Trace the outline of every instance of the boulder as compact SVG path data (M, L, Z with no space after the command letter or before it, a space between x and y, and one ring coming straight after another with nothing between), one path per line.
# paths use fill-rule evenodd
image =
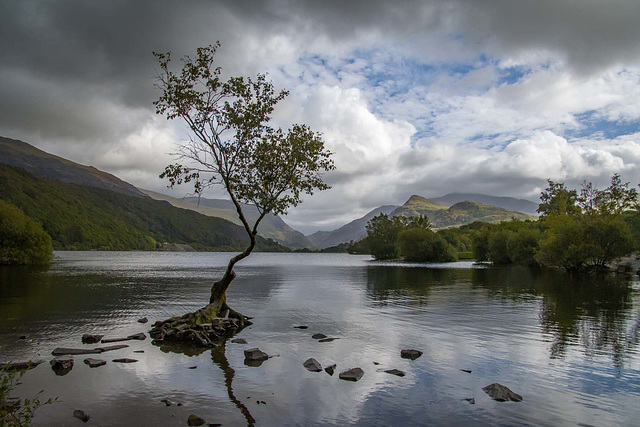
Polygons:
M247 341L245 339L241 338L237 338L230 341L233 343L242 344L247 344Z
M327 338L327 336L321 333L317 333L311 336L313 337L311 338L316 339L323 339Z
M486 393L493 399L500 402L509 401L520 402L523 400L522 396L514 392L507 387L502 385L498 383L494 383L489 385L482 388L482 390Z
M82 337L82 343L85 344L94 344L100 342L100 341L103 337L103 335L91 334L83 334Z
M193 414L191 414L188 418L187 422L188 426L201 426L205 424L206 422L205 420Z
M314 372L318 372L322 371L322 366L313 358L308 358L303 364L304 367L309 371Z
M143 324L148 322L148 318L146 317L142 317L137 320L138 323L143 323Z
M74 410L73 415L73 417L77 418L84 422L87 422L91 418L90 415L81 410Z
M390 370L386 370L383 372L401 377L403 377L405 376L405 372L402 371L397 369L388 369Z
M348 370L344 371L339 374L339 378L343 380L352 381L357 381L363 377L364 373L364 372L361 368L357 367L356 368L352 368Z
M415 360L416 359L420 357L423 353L420 351L412 349L405 349L401 350L401 357L405 359Z
M329 375L333 376L335 369L337 365L335 364L328 366L324 368L325 372L327 372Z
M257 348L253 348L244 351L245 358L246 360L255 361L263 361L268 359L269 355L263 352Z
M68 374L72 370L74 363L73 357L63 357L59 358L55 358L50 361L51 366L56 375L62 376Z
M107 362L106 361L102 359L86 358L85 360L84 358L84 363L88 365L92 368L101 366L106 365Z

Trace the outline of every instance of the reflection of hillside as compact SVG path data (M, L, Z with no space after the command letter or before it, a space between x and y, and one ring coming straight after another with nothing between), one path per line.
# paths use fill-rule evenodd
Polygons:
M403 299L406 304L413 305L426 305L430 293L432 288L445 285L450 285L464 281L469 282L473 270L467 269L451 269L393 266L372 266L367 269L367 290L368 298L373 301L373 306L385 306L389 300Z

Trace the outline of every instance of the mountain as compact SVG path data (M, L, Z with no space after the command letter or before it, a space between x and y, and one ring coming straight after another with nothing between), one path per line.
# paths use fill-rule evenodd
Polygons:
M432 216L436 211L446 211L448 207L444 205L418 195L413 195L401 206L392 212L391 216L402 215L408 217L422 215L427 215L433 224Z
M364 216L353 221L339 228L332 231L319 231L307 236L306 236L313 245L321 250L329 247L336 246L341 243L359 240L366 236L366 223L372 218L382 213L388 215L399 207L392 205L386 205L377 208L371 211Z
M454 226L458 226L477 221L496 223L514 218L521 220L530 219L531 215L473 201L464 201L456 203L449 207L418 195L413 195L406 203L395 210L390 214L393 216L402 215L407 217L411 216L426 215L435 229Z
M207 216L222 218L240 225L233 205L230 201L220 200L212 200L201 198L199 207L197 198L177 199L147 190L141 190L130 184L110 174L89 166L85 166L40 150L33 146L22 141L0 137L0 163L8 164L22 168L34 174L59 181L104 189L134 196L166 201L174 206L195 211ZM264 218L260 226L260 235L266 238L270 238L288 247L295 249L307 248L313 246L303 234L291 228L280 218L276 216L269 216ZM249 221L255 221L258 215L256 208L245 204L245 213Z
M358 240L366 236L366 224L372 218L382 213L392 216L402 215L411 216L426 215L430 220L434 229L463 225L476 221L497 223L514 218L521 220L532 219L531 215L497 206L488 205L474 201L463 201L448 205L437 200L446 202L454 198L451 194L438 199L430 199L417 195L413 195L401 206L383 206L372 211L363 217L353 221L346 225L332 231L319 231L308 236L307 237L315 247L322 249L343 243ZM495 198L503 199L520 200L509 198Z
M440 197L429 199L432 201L449 207L457 203L465 201L479 202L485 205L497 206L506 209L538 216L537 210L538 204L526 199L520 199L509 197L501 197L472 193L450 193Z
M83 250L99 249L110 250L152 250L166 242L173 246L188 245L198 250L239 251L246 247L248 239L242 227L220 218L209 217L190 210L180 209L166 202L153 200L147 197L130 196L121 193L94 187L62 182L35 175L23 169L0 163L0 199L7 200L22 209L26 214L42 223L44 229L53 239L54 249ZM284 251L288 249L273 241L258 236L257 250Z
M155 200L163 200L168 202L174 206L195 211L207 216L223 218L236 224L241 225L232 202L228 200L200 198L199 201L197 197L175 198L148 190L140 190ZM259 235L272 239L281 244L293 249L300 249L313 247L312 243L301 233L291 228L279 217L275 215L267 215L262 221L259 227ZM253 225L259 214L255 206L244 204L243 211L250 224Z
M8 138L0 137L0 162L22 168L32 173L43 177L65 182L100 188L138 197L148 197L132 185L108 173L99 170L91 166L84 166L63 158L50 154L22 141Z

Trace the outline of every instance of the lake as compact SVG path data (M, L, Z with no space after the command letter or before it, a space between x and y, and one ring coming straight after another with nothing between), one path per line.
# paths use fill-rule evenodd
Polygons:
M127 342L128 348L96 356L108 361L106 366L91 368L82 362L85 356L75 356L75 367L65 376L56 376L48 362L55 347L82 347L81 334L92 333L115 337L148 331L152 322L197 309L207 301L212 280L220 277L231 253L100 252L58 252L49 270L0 267L0 361L42 358L48 361L27 372L16 394L28 398L43 389L42 397L58 397L61 402L38 409L33 425L79 426L83 423L71 416L79 408L92 415L88 426L163 426L186 425L189 414L195 414L214 424L275 426L308 425L549 425L611 426L640 424L640 282L637 278L589 277L577 280L559 271L534 274L525 268L498 268L463 262L448 264L409 264L371 261L370 257L341 254L286 254L254 253L235 268L238 276L227 293L229 306L254 319L254 324L236 335L249 341L246 345L228 342L216 349L184 354L157 348L148 340ZM497 381L523 396L523 402L496 402L481 389ZM254 347L274 356L258 367L244 365L243 350ZM338 364L334 375L306 371L302 363L311 356L324 366ZM358 366L366 372L358 383L339 380L338 372ZM425 353L416 360L401 359L400 352L408 347ZM322 343L310 337L317 332L339 339ZM138 363L118 364L110 361L121 357L138 358ZM402 378L383 371L396 368L406 373ZM145 325L136 321L143 316L151 321ZM175 403L167 407L162 398Z

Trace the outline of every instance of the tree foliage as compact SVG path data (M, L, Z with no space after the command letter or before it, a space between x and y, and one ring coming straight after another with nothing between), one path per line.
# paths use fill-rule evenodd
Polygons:
M45 401L41 401L39 396L43 391L39 392L34 398L26 398L22 400L18 398L12 398L10 395L20 383L20 382L26 371L16 371L9 365L0 370L0 425L8 427L19 427L30 426L35 412L39 407L57 402L58 398L52 399L50 398Z
M0 202L0 264L46 264L53 258L52 238L43 230L42 225L32 218L24 214L24 212L14 205L1 199Z
M154 53L160 67L156 84L163 92L155 103L156 113L163 114L170 120L178 118L184 120L192 132L190 140L181 144L178 156L180 162L168 166L160 176L169 180L170 186L185 183L193 184L194 192L200 195L207 187L221 184L236 207L237 215L251 241L246 249L231 259L222 279L214 284L210 301L223 301L224 292L235 276L233 269L235 263L250 255L254 248L259 224L268 213L285 214L287 210L301 202L302 195L330 188L322 179L323 173L334 169L334 165L320 135L305 125L296 124L287 130L271 127L269 123L276 105L288 95L287 91L276 92L271 82L261 73L256 78L232 77L224 81L221 77L221 68L214 65L215 56L220 43L198 48L195 58L183 57L181 70L174 72L170 67L171 53ZM242 203L254 204L260 214L253 225L248 222L242 209Z

